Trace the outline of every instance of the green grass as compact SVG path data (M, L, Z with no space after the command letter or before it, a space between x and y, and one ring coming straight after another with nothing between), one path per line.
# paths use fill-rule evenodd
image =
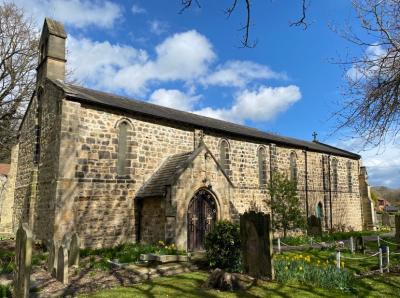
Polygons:
M80 296L79 297L165 297L202 297L206 298L213 297L319 297L400 297L400 275L390 274L359 277L354 277L350 291L342 291L338 289L329 289L316 287L314 284L302 284L298 282L292 281L285 283L259 281L257 284L246 291L232 292L222 292L203 289L202 285L208 277L208 273L202 272L183 274L171 277L157 278L148 282L127 287L120 287ZM280 254L277 258L293 259L302 255L303 259L309 256L312 264L317 264L320 266L326 266L326 261L331 266L335 264L335 251L323 251L314 249L300 252L293 251ZM344 266L347 271L353 273L359 273L376 269L378 264L378 257L361 260L344 260ZM342 256L361 258L365 255L344 252ZM391 256L391 264L400 264L400 256Z
M366 236L379 235L384 233L388 231L353 231L349 232L344 232L326 233L321 236L311 237L306 235L294 236L289 236L280 240L286 244L296 246L296 245L309 244L313 241L322 242L330 242L349 239L351 237L355 238L359 236ZM277 240L275 238L274 242L275 246L277 244Z
M341 253L342 259L345 268L353 273L359 274L360 273L378 269L378 256L368 258L360 260L356 260L346 259L347 258L363 258L373 254L369 252L364 255L358 253L352 254L349 252L345 251ZM296 251L285 252L278 256L286 256L290 258L300 255L306 256L310 256L312 261L315 265L318 261L322 264L328 263L333 265L336 261L335 256L335 251L331 250L325 250L311 249L309 250L300 252ZM400 265L400 255L390 255L390 262L391 266L396 265ZM377 247L375 242L375 251L377 251ZM392 251L394 251L394 247L391 247ZM371 243L371 248L373 245Z
M189 298L194 297L210 298L225 297L307 297L400 297L400 276L365 278L356 282L355 292L351 293L344 293L338 290L324 289L293 283L283 284L272 282L257 281L259 282L247 291L229 292L223 292L203 289L201 286L206 280L209 274L202 272L183 274L170 277L157 278L151 281L129 287L120 287L89 294L78 296L90 298L115 297L121 298L128 297L185 297Z
M9 287L10 286L0 285L0 296L1 298L5 297L9 298L7 297L12 297L12 295L11 288Z
M14 257L15 254L14 251L4 250L6 249L0 249L0 274L6 274L10 273L14 270L15 266Z

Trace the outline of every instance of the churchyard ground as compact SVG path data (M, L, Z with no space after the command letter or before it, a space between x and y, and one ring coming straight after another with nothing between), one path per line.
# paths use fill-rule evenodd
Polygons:
M50 277L45 269L46 265L47 253L41 252L41 247L35 247L32 262L33 266L32 279L33 292L44 296L48 293L68 293L82 297L267 297L392 297L400 297L400 255L392 255L390 261L390 273L380 274L376 272L378 265L378 257L365 258L377 250L377 243L373 236L366 244L368 250L365 255L360 253L351 254L347 252L342 252L342 257L356 258L356 260L344 260L343 269L356 275L350 289L327 289L296 281L281 282L277 281L271 282L260 280L246 291L227 292L205 289L203 285L210 274L207 269L165 277L158 277L145 282L135 283L132 279L129 271L111 266L109 260L115 258L124 259L128 262L137 259L138 255L154 248L133 245L117 249L89 250L82 250L80 266L70 271L71 284L65 286ZM315 265L328 266L335 266L335 249L324 250L318 249L295 249L275 255L274 260L301 260ZM2 277L9 276L14 268L13 259L13 240L1 241L2 248L0 249ZM8 292L4 286L0 294L6 296ZM389 243L390 251L395 252L397 248ZM385 240L394 241L392 237L384 238Z

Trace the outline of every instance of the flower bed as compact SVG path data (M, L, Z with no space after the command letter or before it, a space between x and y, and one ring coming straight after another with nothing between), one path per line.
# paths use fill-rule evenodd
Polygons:
M335 266L335 260L330 260L322 261L310 256L303 256L301 254L293 257L283 256L278 256L275 261L276 280L282 283L293 282L298 282L307 284L318 287L326 288L339 289L344 291L348 291L352 289L352 285L354 278L352 273L343 268L340 269ZM344 267L344 262L340 265Z
M81 250L80 254L81 258L90 257L94 260L94 257L99 257L105 261L112 260L116 260L120 263L135 263L140 261L140 256L145 254L166 255L186 255L186 252L177 249L174 244L169 245L165 245L164 241L159 241L156 245L152 244L125 244L112 248L97 249L93 250L91 249L87 249ZM108 266L106 262L104 266Z

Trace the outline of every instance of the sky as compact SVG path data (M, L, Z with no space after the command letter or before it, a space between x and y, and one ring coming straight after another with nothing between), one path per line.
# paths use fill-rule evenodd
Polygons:
M342 93L345 75L357 75L357 69L344 70L336 61L366 52L372 54L380 52L379 47L362 49L346 41L335 29L343 29L346 23L357 29L359 25L351 5L351 1L345 0L311 1L307 13L308 28L306 29L289 25L301 16L300 1L286 0L256 1L252 8L252 17L250 40L256 42L255 48L242 48L241 43L243 31L239 30L245 22L243 1L239 1L236 9L229 19L224 11L233 1L223 0L217 1L199 0L201 7L194 5L181 13L181 0L137 0L132 1L102 0L17 0L14 2L32 16L40 28L46 15L64 23L68 34L67 45L67 67L71 70L72 79L85 86L183 110L242 124L282 135L311 141L313 131L317 132L319 141L361 154L368 169L370 184L400 188L400 173L399 138L380 147L362 150L360 143L349 130L336 132L337 118L333 116L345 98Z

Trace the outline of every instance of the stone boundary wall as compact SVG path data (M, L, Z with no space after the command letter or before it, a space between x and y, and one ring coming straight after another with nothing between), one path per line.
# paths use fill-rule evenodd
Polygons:
M9 173L6 182L4 186L3 195L0 189L0 196L2 196L1 200L0 211L0 234L5 235L13 235L13 222L14 200L15 186L17 173L18 161L18 156L19 146L15 145L12 149L11 154L11 165Z

